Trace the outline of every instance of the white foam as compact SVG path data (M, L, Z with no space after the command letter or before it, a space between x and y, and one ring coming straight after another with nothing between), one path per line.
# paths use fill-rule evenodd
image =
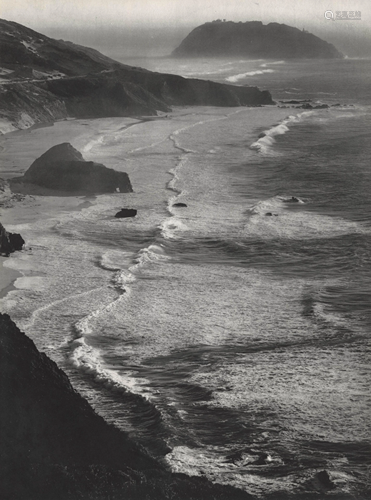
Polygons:
M290 130L288 125L300 122L302 119L312 115L314 113L311 111L306 111L295 115L291 115L286 118L278 124L268 129L263 132L265 135L250 145L250 149L254 149L266 155L273 154L278 154L272 151L272 146L274 145L275 141L274 137L278 135L282 135L286 133Z
M268 212L281 212L291 203L295 203L304 204L304 201L297 197L293 197L288 195L288 196L283 195L281 196L277 196L264 200L262 200L252 206L249 210L254 214L264 215Z
M168 219L167 219L160 225L161 231L161 235L166 239L175 239L181 236L179 233L188 230L187 226L178 218L174 216Z
M166 255L164 248L160 245L153 244L148 247L144 248L139 251L134 259L135 264L129 268L129 271L133 273L137 272L143 266L148 263L152 262L165 261L171 258Z
M133 252L127 252L120 250L109 250L102 255L100 262L101 267L107 270L112 271L117 271L129 266L133 257Z
M226 78L226 81L230 82L235 83L247 77L252 76L261 75L267 73L272 73L275 71L271 69L266 69L264 70L256 70L232 76Z
M94 377L95 381L112 390L118 392L128 392L138 394L147 399L149 398L149 392L147 388L149 381L144 378L134 377L132 371L124 371L124 372L106 368L102 362L99 350L87 344L84 337L80 337L72 342L70 345L73 349L70 358L75 367Z
M274 65L283 64L286 62L283 60L279 60L281 61L274 61L261 64L261 67L265 67L269 65Z
M222 484L235 486L245 490L251 494L265 493L270 490L277 491L285 487L285 490L292 489L293 483L286 477L283 479L266 478L263 476L254 474L254 467L251 463L257 459L257 455L253 455L243 454L244 459L243 463L236 464L226 459L225 450L215 446L211 446L199 448L192 448L185 446L176 446L172 450L165 458L174 472L183 473L193 476L203 476L212 481ZM276 465L283 462L278 458L274 457L272 460L272 465Z
M134 283L136 280L135 276L129 271L118 271L115 275L113 281L115 284L117 286L123 291L127 293L127 294L130 293L130 289L127 285Z
M298 211L289 209L296 205L301 205L305 202L299 198L297 203L286 203L285 200L290 201L290 197L280 196L265 200L261 201L252 206L250 210L253 215L245 226L243 232L250 236L255 235L265 239L287 238L302 239L325 238L338 236L348 234L363 234L368 230L357 222L347 220L340 217L333 217L302 210ZM269 212L273 216L266 216Z

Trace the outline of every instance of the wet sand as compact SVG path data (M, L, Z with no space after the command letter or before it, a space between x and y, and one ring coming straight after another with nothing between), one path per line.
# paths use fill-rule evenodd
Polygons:
M16 270L5 266L4 265L10 257L0 257L0 299L7 295L11 291L15 289L14 283L16 279L22 276L22 274Z

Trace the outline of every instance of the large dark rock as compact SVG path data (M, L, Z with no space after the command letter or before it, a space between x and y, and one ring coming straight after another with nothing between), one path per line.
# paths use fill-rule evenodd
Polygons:
M21 235L17 233L8 233L10 242L14 249L14 251L17 251L22 250L23 246L25 243L25 242Z
M23 177L14 178L10 182L12 190L17 190L17 187L22 186L23 192L27 190L27 185L30 184L56 191L60 191L74 194L79 193L89 194L96 193L132 192L132 187L127 173L115 171L100 164L90 161L85 161L80 152L75 149L70 143L64 143L52 147L40 157L34 161Z
M25 242L21 235L16 233L9 233L5 230L4 226L0 222L0 254L8 255L13 252L18 250L22 250L23 246Z
M206 23L194 29L171 54L175 57L222 57L245 56L261 58L343 58L344 56L331 44L306 31L275 22L264 25L259 21L240 23L215 21Z
M188 477L182 474L173 474L163 465L157 462L125 434L113 426L106 423L72 387L66 374L44 354L38 351L32 341L17 328L8 315L0 314L0 499L5 500L154 500L176 499L181 500L248 500L253 498L246 493L231 487L215 485L205 479Z

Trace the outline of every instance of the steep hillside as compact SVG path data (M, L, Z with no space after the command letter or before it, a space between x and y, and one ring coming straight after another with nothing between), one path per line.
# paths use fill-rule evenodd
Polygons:
M39 353L31 340L19 330L7 315L0 314L0 436L1 440L0 455L0 496L2 500L148 500L176 499L181 500L248 500L253 497L242 491L230 487L215 485L205 479L170 473L165 467L156 461L118 429L106 423L72 387L65 373L43 353Z
M121 64L101 54L95 50L60 40L54 40L14 22L0 20L0 132L4 133L20 128L26 128L36 123L50 122L68 117L82 118L116 116L155 115L159 111L168 112L172 105L252 106L273 103L270 94L255 87L236 87L202 80L186 79L179 76L151 72L147 70Z

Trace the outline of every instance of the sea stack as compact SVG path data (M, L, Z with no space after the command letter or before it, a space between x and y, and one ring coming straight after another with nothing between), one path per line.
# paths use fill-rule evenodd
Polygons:
M15 251L22 250L23 246L25 242L21 235L17 233L13 233L7 232L3 225L0 222L0 254L7 255L7 256L11 253Z
M80 194L98 194L119 192L124 193L133 191L127 172L118 172L101 164L84 160L83 155L69 143L62 143L51 148L40 157L33 162L29 169L25 172L24 176L11 179L10 184L12 190L16 192L32 193L37 194L56 194L56 192L60 192L73 195ZM53 191L51 192L35 191L35 187L42 188Z

